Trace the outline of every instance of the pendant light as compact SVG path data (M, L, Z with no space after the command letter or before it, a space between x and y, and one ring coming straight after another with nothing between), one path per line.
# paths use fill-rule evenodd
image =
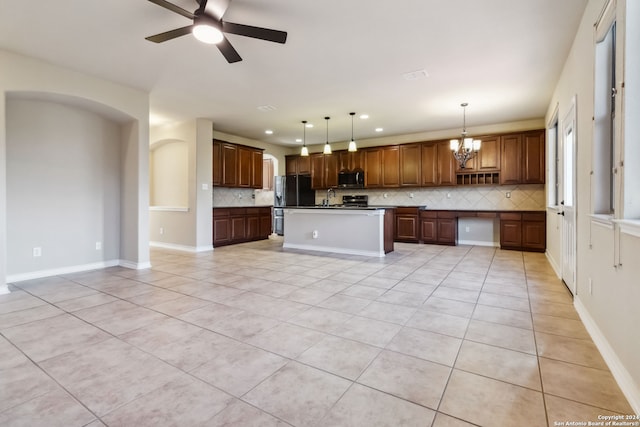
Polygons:
M466 108L469 103L462 103L460 107L463 107L463 129L460 140L456 139L450 140L450 148L453 155L459 163L460 169L465 169L466 165L466 162L476 156L481 146L481 142L482 141L467 137L466 124Z
M328 125L330 117L326 116L328 117L325 117L326 123L326 131L327 137L323 152L323 154L332 154L332 150L330 144L329 145L328 130Z
M306 146L306 127L307 121L305 120L302 121L303 127L303 146L301 150L301 154L300 155L305 157L310 155L307 147Z
M351 152L355 152L357 151L357 147L353 134L353 122L354 116L356 113L354 112L350 112L352 113L349 113L351 117L351 123L352 127L351 131L351 139L348 146L348 151Z

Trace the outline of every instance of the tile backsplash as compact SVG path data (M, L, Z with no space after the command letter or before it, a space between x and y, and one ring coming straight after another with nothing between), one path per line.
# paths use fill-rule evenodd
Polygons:
M273 205L274 197L274 192L270 191L249 189L214 187L212 205L214 207L235 207L258 206L269 206Z
M431 209L478 210L546 210L545 185L531 185L497 186L483 186L473 187L469 186L428 188L384 189L336 190L336 198L331 200L331 204L340 204L344 194L365 194L369 196L369 204L373 206L425 206ZM213 207L268 206L273 205L274 191L246 189L213 187ZM318 190L316 194L316 203L320 205L327 196L327 192Z
M369 196L369 205L376 206L425 206L430 209L477 210L545 210L545 185L532 185L459 187L388 189L337 190L335 202L332 197L331 203L340 203L344 194L365 194ZM319 205L327 196L326 191L316 191L316 201Z

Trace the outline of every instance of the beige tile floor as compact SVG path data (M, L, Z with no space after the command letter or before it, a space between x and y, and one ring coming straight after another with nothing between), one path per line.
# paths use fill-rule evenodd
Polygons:
M276 239L216 249L213 253L190 254L158 250L152 252L153 269L138 271L116 268L15 283L10 294L0 296L0 425L7 426L430 426L553 426L556 421L595 421L600 414L631 414L631 409L574 310L570 294L554 274L543 255L486 248L396 244L396 251L381 259L282 250L281 241Z

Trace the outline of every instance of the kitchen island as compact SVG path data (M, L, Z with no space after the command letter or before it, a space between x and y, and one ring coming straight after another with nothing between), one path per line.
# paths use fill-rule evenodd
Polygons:
M284 248L310 250L356 255L384 257L386 253L393 251L394 221L394 208L388 208L328 206L330 207L289 207L284 209Z

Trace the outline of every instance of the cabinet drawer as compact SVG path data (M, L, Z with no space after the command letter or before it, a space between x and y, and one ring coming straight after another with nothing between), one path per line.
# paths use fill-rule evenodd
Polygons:
M523 218L521 213L515 213L504 212L500 213L500 219L503 220L515 221L519 221Z
M523 213L521 218L525 221L545 221L546 217L546 213L544 212L541 212L537 213Z
M457 216L455 212L447 211L438 211L437 216L439 218L446 218L450 219L458 217Z
M437 218L437 216L438 212L436 211L420 210L419 212L420 218Z
M418 215L418 208L416 207L400 207L396 208L396 215Z
M231 216L230 215L230 210L225 208L214 208L213 210L213 214L214 218L225 217Z

